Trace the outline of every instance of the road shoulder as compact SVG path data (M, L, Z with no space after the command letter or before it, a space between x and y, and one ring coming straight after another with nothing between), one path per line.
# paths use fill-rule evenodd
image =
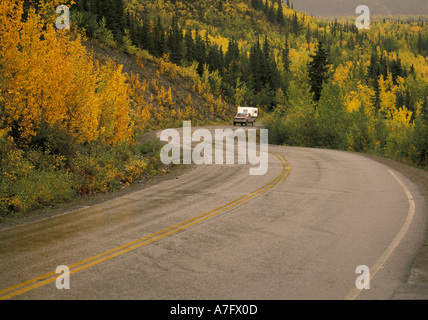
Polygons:
M424 242L417 255L412 265L407 281L397 289L392 298L397 300L410 299L428 299L428 231L427 229ZM401 173L416 184L425 200L426 206L428 208L428 171L406 164L375 155L363 154L364 156L384 164L393 169Z

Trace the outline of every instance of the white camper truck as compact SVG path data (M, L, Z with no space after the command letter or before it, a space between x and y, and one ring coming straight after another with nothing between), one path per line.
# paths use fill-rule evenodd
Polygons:
M254 123L255 123L258 116L258 108L250 107L238 107L237 113L234 117L234 125L235 127L237 123L240 123L242 127L245 123L246 127L250 122L254 127Z

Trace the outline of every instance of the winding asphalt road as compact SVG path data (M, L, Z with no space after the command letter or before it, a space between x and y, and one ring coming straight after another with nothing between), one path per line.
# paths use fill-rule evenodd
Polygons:
M196 165L175 178L156 183L144 189L103 203L0 231L0 298L7 299L288 299L391 299L408 277L412 262L423 243L427 226L427 209L419 188L403 175L378 162L354 153L328 150L273 146L269 145L269 171L263 176L249 176L250 165ZM69 267L69 289L58 289L56 283L65 283L55 269L62 265ZM366 266L370 274L369 289L356 289L361 277L369 274L356 272L357 266Z

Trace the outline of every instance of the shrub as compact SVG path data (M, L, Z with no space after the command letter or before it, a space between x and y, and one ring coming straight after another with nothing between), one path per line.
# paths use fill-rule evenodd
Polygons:
M30 148L40 150L44 152L48 151L56 155L63 155L68 159L72 157L75 151L74 143L72 137L68 134L66 130L58 125L50 126L46 123L42 123L37 132L35 136L31 141Z
M0 141L2 149L0 161L1 166L0 173L0 212L2 215L14 212L27 212L45 206L51 205L55 203L72 201L76 194L73 188L73 181L72 177L64 167L62 158L45 152L37 151L32 151L30 157L27 157L24 151L15 147L10 137Z

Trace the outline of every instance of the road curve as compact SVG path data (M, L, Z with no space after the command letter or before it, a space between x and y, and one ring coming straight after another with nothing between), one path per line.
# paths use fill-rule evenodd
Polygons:
M174 179L161 182L142 190L96 205L35 222L0 231L0 298L7 299L390 299L407 277L413 260L424 240L427 223L425 202L418 188L401 174L384 165L355 153L315 149L269 146L269 170L262 176L249 176L249 165L199 165ZM56 286L58 275L55 271L60 264L70 267L70 289L59 290ZM367 266L371 276L369 289L356 290L357 266Z

